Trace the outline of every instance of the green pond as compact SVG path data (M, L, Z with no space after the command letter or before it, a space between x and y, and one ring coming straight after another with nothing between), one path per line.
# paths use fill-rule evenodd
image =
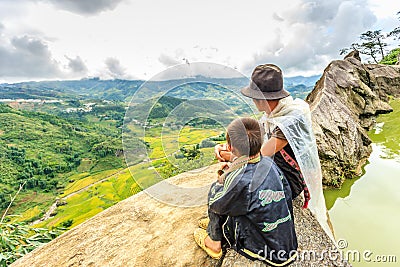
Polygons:
M327 206L335 234L336 240L341 240L338 244L345 248L343 252L344 258L348 258L353 266L400 266L400 100L393 100L390 105L395 109L392 113L379 116L376 127L369 134L374 143L372 144L373 151L368 162L364 167L362 177L346 180L341 189L328 189L324 191Z

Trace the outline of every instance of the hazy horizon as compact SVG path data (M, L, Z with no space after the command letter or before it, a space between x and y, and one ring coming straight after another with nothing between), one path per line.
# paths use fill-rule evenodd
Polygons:
M1 0L0 8L0 83L14 83L23 81L52 80L73 80L88 77L99 77L103 79L123 79L148 80L169 67L184 63L207 62L220 64L236 70L248 77L256 65L264 63L274 63L281 67L285 76L310 76L322 73L327 64L335 59L340 59L339 50L358 40L359 35L367 30L382 29L385 33L400 25L397 13L400 9L400 2L389 0L336 0L332 1L312 0L284 0L272 3L259 0L250 3L243 1L183 1L176 0L151 2L127 0L80 1L60 0Z

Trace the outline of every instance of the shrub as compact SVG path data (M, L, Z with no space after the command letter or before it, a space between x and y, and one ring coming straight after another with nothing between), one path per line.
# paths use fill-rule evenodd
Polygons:
M217 143L209 139L205 139L203 140L202 140L200 144L200 148L214 147L216 144Z
M66 228L70 227L73 223L73 219L68 219L70 220L67 220L61 223L61 226Z
M400 55L400 48L395 48L397 49L394 49L387 55L382 59L380 63L382 64L391 65L395 65L397 62L397 58L399 53Z

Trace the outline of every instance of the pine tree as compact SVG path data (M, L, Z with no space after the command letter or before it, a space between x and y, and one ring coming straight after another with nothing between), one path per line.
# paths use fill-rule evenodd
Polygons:
M356 50L360 53L372 57L375 63L379 63L383 59L385 55L385 49L388 45L384 40L388 37L381 33L383 32L380 30L373 31L368 31L360 35L360 40L364 41L361 43L353 43L350 48L345 48L340 50L341 55L351 50ZM380 57L380 59L377 58Z

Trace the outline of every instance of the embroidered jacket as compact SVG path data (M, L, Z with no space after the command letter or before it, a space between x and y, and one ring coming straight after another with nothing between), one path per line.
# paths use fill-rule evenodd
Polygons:
M253 260L261 260L273 266L284 266L291 263L296 257L297 239L294 227L293 214L290 186L282 173L270 157L259 157L254 160L231 169L226 174L223 185L216 182L211 188L209 194L209 209L217 214L229 216L223 226L223 233L230 246L244 256Z

